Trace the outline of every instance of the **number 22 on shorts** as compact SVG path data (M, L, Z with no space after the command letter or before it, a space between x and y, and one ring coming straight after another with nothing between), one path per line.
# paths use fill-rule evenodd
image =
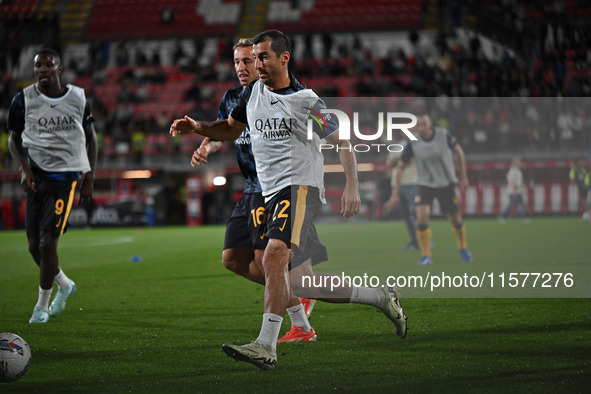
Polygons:
M285 211L289 208L290 204L290 200L283 200L277 205L276 205L273 216L273 221L280 219L285 218L283 225L278 229L282 232L284 228L289 217L289 216ZM278 208L279 210L279 206L282 206L281 210L280 210L278 215L277 213Z

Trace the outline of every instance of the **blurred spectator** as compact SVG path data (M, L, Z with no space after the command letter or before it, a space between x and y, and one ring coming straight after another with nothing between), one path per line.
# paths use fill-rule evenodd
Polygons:
M216 80L220 82L224 82L227 81L232 80L233 75L234 73L233 68L230 63L221 61L215 63L214 68L216 75Z
M147 88L146 84L141 84L137 89L135 94L136 98L136 102L141 103L148 102L150 99L150 94Z
M136 102L136 98L135 93L131 90L130 85L128 82L124 81L116 95L116 97L117 103L124 104L134 103Z
M134 162L137 164L143 164L143 155L145 143L146 136L145 129L145 121L137 122L137 126L133 132L131 137L134 156Z
M160 16L160 20L162 24L167 25L172 24L174 21L174 15L173 11L171 7L167 5L162 10Z
M110 43L106 42L91 42L89 46L89 59L91 59L90 64L100 69L101 69L107 66L108 62L110 47Z
M78 67L77 63L75 59L71 59L68 63L68 66L64 68L63 73L62 71L61 79L62 83L67 84L73 84L77 81L78 75Z
M582 130L583 123L581 118L576 114L572 108L568 108L565 112L561 112L558 117L557 122L561 144L561 147L569 149L568 148L572 147L575 140L575 135L578 135Z
M129 54L125 45L123 42L120 41L115 43L114 53L115 59L115 63L117 67L121 67L128 66L129 64Z
M160 67L154 64L149 64L144 71L143 77L143 81L147 83L162 84L166 83L166 77Z
M190 54L186 52L183 46L179 40L175 40L172 50L172 58L173 64L177 65L182 71L187 72L191 72L196 62L195 57L190 56Z
M195 75L193 80L193 84L191 86L185 93L183 97L184 101L199 101L201 98L201 96L200 79L198 75Z
M0 169L1 171L4 167L8 167L11 160L10 153L8 147L8 133L4 130L3 126L0 130Z

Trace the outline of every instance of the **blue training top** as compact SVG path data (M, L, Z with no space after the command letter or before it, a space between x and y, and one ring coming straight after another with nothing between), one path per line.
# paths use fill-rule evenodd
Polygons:
M250 138L250 131L247 126L238 138L234 142L235 153L240 170L246 182L244 193L262 192L256 169L254 157L252 150ZM229 89L224 95L220 104L219 109L218 120L227 119L236 105L238 104L240 95L244 89L240 86L235 88Z

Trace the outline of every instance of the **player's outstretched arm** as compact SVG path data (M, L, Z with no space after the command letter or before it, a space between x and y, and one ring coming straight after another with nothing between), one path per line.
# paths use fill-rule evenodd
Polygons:
M194 151L192 156L191 163L192 167L196 167L202 163L200 162L207 163L207 157L212 154L218 151L222 146L224 142L211 140L208 136L203 141L198 149Z
M235 120L230 115L230 119L215 121L196 121L188 116L183 117L185 118L177 119L172 123L169 132L174 138L178 134L184 134L195 133L219 141L234 140L239 137L242 131L247 125Z
M407 165L402 160L398 160L397 171L394 185L392 188L392 192L391 196L388 201L384 204L384 208L386 212L393 210L399 203L399 193L402 177L403 172Z
M346 178L346 182L341 201L341 212L346 219L358 213L361 203L358 185L357 164L355 155L348 140L339 139L339 133L338 130L331 134L326 138L328 143L339 146L339 156L341 163L343 166Z

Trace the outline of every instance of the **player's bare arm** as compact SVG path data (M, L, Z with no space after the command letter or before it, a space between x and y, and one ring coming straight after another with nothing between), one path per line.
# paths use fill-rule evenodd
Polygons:
M18 163L21 174L21 186L25 192L31 191L36 191L33 173L30 169L27 160L28 155L22 144L22 140L21 133L11 130L9 132L8 144L9 150L14 160Z
M398 164L397 172L395 182L390 200L392 200L390 204L390 209L394 209L399 203L399 192L402 181L403 173L406 168L410 162L406 163L400 160ZM412 157L411 160L415 160Z
M239 137L242 131L248 125L234 119L230 116L228 119L215 121L198 121L194 120L188 116L183 117L185 118L177 119L171 125L169 133L174 137L178 134L187 134L192 133L201 135L219 141L225 141L234 140Z
M356 158L348 140L338 139L339 132L337 130L327 137L327 142L339 146L339 157L344 169L346 178L346 182L341 201L341 212L346 219L358 213L361 202L358 186L357 165Z
M458 162L459 174L459 184L461 192L465 192L469 183L467 173L465 155L463 150L459 144L456 144L453 150Z
M79 204L89 203L92 198L95 177L95 173L98 151L98 147L95 129L93 124L91 124L85 128L85 132L88 158L90 164L91 170L84 175L84 179L81 187Z
M384 204L384 208L387 212L393 210L399 203L399 192L402 179L403 172L408 164L403 162L402 160L398 160L396 177L395 179L395 183L393 187L391 196L388 201Z
M202 163L200 162L207 163L207 157L212 154L218 151L222 146L224 142L212 140L207 136L203 141L198 149L194 151L192 156L191 163L192 167L196 167Z

